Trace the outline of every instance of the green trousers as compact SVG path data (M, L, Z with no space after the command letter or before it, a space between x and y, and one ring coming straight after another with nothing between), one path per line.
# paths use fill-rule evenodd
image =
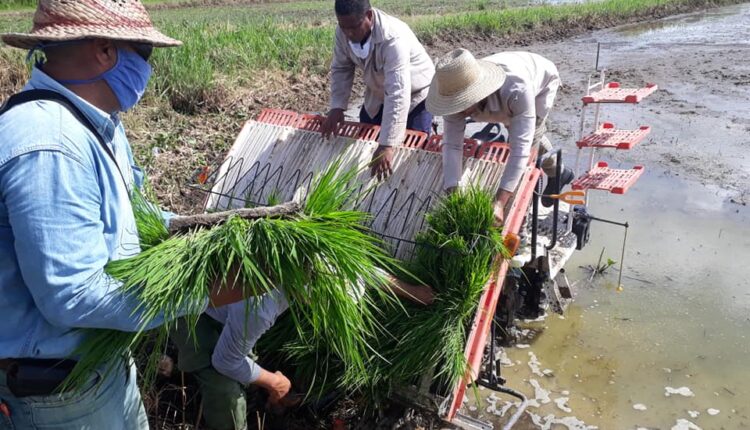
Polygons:
M247 426L247 402L245 390L238 382L217 372L211 365L211 356L224 326L207 315L201 315L195 330L195 340L189 337L188 327L184 320L177 321L177 329L172 337L172 341L178 350L178 366L181 371L191 373L198 382L203 404L203 416L208 427L212 430L245 430Z

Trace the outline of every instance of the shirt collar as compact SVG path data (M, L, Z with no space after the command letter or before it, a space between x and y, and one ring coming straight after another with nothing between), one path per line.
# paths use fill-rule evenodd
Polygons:
M383 25L383 12L375 8L372 8L373 14L373 25L370 37L372 44L378 44L389 38L387 32Z
M32 71L31 76L24 90L33 89L45 89L57 92L64 96L83 113L96 129L102 137L107 140L111 140L114 134L114 130L120 123L118 114L109 114L98 108L77 95L55 80L44 72L39 68L35 66Z

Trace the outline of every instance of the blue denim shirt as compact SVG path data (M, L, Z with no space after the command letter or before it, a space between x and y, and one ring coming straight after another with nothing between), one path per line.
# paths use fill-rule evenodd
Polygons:
M25 89L49 89L65 95L86 115L115 155L116 163L108 156L95 136L58 103L51 101L36 101L17 106L0 117L0 314L3 328L0 332L0 358L60 358L69 356L82 341L83 331L79 328L103 328L134 332L141 326L136 300L121 293L120 284L102 271L107 262L133 256L140 252L137 230L129 197L129 187L142 185L142 174L135 165L122 123L117 116L105 113L74 94L36 67ZM160 325L163 321L159 319L150 323L150 327Z

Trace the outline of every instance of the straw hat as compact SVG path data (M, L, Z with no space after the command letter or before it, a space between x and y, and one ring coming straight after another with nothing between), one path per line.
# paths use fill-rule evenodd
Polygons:
M24 49L30 49L42 42L54 42L97 38L145 43L158 47L180 46L182 43L163 34L155 29L146 10L139 0L39 0L33 23L33 27L30 33L11 33L0 36L7 45Z
M447 54L437 62L435 75L431 84L426 103L428 111L435 115L441 116L455 114L463 111L487 97L501 87L505 80L505 73L502 68L488 61L478 60L466 49L457 49Z

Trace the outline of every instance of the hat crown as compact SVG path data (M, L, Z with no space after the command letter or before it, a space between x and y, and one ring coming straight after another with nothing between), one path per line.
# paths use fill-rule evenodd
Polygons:
M471 52L465 49L457 49L447 54L437 62L435 76L437 83L438 91L441 96L449 97L461 92L473 84L478 80L481 79L482 73L481 67Z
M49 27L64 26L81 26L104 27L112 29L121 28L144 28L153 26L148 14L142 3L138 0L40 0L33 21L33 32Z

